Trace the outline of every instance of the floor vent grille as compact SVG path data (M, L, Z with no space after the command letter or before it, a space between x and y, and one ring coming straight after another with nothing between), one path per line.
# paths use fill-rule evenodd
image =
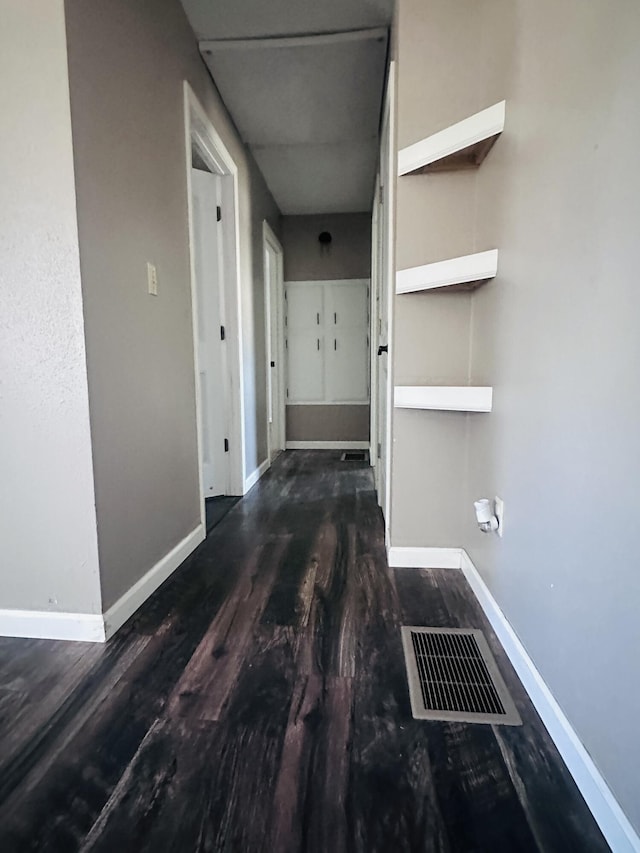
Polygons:
M512 725L521 725L520 717L495 662L482 631L473 629L449 629L403 626L402 636L413 717L417 719Z
M352 462L367 462L367 451L363 450L357 451L344 451L341 457L341 461Z

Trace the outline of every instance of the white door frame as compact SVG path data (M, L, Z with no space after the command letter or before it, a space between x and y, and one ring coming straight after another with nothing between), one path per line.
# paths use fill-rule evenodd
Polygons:
M267 403L267 429L268 459L270 464L272 455L270 419L272 414L277 426L277 450L285 450L285 399L284 395L285 381L284 364L285 360L284 343L284 300L283 247L267 221L263 219L263 261L267 245L275 252L277 259L276 304L272 306L270 282L263 273L265 302L265 347ZM275 361L276 382L274 383L273 370L270 365L271 361ZM275 352L270 351L272 338L276 340Z
M377 454L378 440L378 404L377 381L378 358L377 352L379 333L379 321L377 295L379 291L379 278L382 274L379 261L380 256L379 233L380 197L380 172L376 175L371 224L372 239L371 244L371 277L370 300L370 438L369 454L370 462L374 472L374 482L378 488L378 470L379 462Z
M393 388L394 384L393 369L394 308L395 290L395 250L396 164L396 61L390 61L383 111L382 131L387 133L387 157L385 162L380 162L379 184L381 206L378 210L376 218L383 216L384 228L373 230L372 258L376 257L376 269L379 265L380 249L378 241L383 230L382 238L385 242L384 269L377 270L386 291L387 321L388 330L387 339L388 349L387 374L386 440L383 455L385 462L385 495L379 495L378 500L384 511L386 545L390 545L392 456L393 440L392 432L393 422ZM377 456L377 446L381 430L376 418L372 418L372 426L376 431L371 440L371 457ZM371 409L378 409L378 388L372 377L371 384ZM373 346L378 337L376 328L376 336L372 338L372 357L373 361ZM374 289L372 285L372 307L375 302ZM381 154L384 147L381 140ZM377 196L374 205L379 201Z
M225 331L229 377L230 398L227 402L229 430L229 484L231 494L244 495L246 468L245 445L243 348L241 319L242 313L239 244L239 194L237 165L207 115L189 84L184 81L185 154L187 182L189 243L196 402L196 425L202 522L205 523L205 499L202 473L203 461L200 376L197 350L198 320L193 224L191 171L191 149L194 144L212 172L221 176L223 216L228 216L229 226L224 229Z
M208 465L203 463L205 497L232 494L230 475L230 453L224 450L224 441L230 437L230 388L226 341L221 340L220 329L226 322L224 275L225 271L224 234L224 223L217 220L217 208L222 205L222 179L218 174L191 168L192 200L198 200L200 211L200 224L195 216L194 244L199 261L196 265L196 275L203 275L203 281L196 280L196 302L199 315L198 330L199 388L202 402L203 436L208 436L209 447L203 446L203 454L208 455ZM203 363L203 354L208 363Z

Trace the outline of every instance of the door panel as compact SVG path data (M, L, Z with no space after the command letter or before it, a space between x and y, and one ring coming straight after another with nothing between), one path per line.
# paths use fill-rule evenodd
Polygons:
M381 345L392 348L393 307L395 276L393 252L393 216L394 204L395 156L393 142L395 131L395 63L391 62L389 71L381 135L380 181L377 217L378 280L376 286L376 297L378 305L378 337L372 342L376 348ZM385 534L388 540L390 533L390 486L393 396L390 355L383 352L377 359L377 442L379 449L379 463L376 469L378 498L385 520Z
M369 402L369 343L368 280L343 282L293 283L287 284L287 321L288 403L326 403Z
M366 330L352 329L336 330L333 337L327 336L326 373L326 396L333 402L367 402L369 397L368 390L368 368L369 350L367 344Z
M289 330L287 339L288 379L289 402L299 403L312 402L322 402L324 398L323 355L324 342L316 331L293 331Z
M350 282L329 286L326 291L327 313L327 326L340 329L351 328L366 329L368 325L368 289L366 284L361 282Z
M316 332L324 322L323 295L321 286L305 284L303 285L289 285L287 289L287 329L291 329L296 331L309 330Z
M203 466L203 484L205 498L228 493L228 456L225 452L224 445L227 432L226 389L226 355L219 328L224 324L222 300L222 271L223 257L221 224L217 220L217 207L220 202L220 178L210 173L193 169L192 174L192 211L198 323L198 360L200 380L200 408Z
M324 309L323 292L321 285L305 284L287 284L285 340L288 371L287 387L288 391L287 403L323 402L325 391L323 369L324 337L323 325L324 319Z
M281 361L283 357L283 319L282 256L281 249L276 250L269 240L264 241L267 355L267 381L269 441L270 457L274 458L284 447L284 376Z

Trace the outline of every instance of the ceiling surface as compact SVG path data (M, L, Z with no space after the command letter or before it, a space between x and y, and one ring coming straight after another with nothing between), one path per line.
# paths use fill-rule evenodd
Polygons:
M393 11L393 0L181 0L198 39L223 39L256 38L286 35L304 35L323 32L332 32L390 25Z
M182 0L200 44L201 53L244 141L248 144L283 215L370 211L377 158L377 137L384 82L392 0L232 0Z

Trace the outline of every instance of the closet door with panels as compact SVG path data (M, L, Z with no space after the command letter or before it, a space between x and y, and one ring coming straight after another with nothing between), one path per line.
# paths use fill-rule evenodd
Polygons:
M286 289L286 322L285 333L288 370L287 395L287 402L304 403L323 402L325 397L324 366L323 291L322 285L310 284L292 286L288 285Z
M369 399L368 375L369 367L369 280L350 280L321 282L290 282L286 284L286 308L287 404L314 404L367 403Z
M352 403L366 403L369 399L368 377L369 371L369 326L368 283L361 281L335 283L325 289L325 308L326 312L325 333L326 338L325 381L326 396L333 402Z

